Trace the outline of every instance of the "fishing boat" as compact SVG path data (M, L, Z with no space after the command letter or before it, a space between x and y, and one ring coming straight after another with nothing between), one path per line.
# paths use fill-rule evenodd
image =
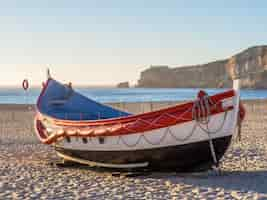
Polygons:
M238 124L244 117L244 109L240 101L239 83L239 79L233 80L233 88L215 95L210 96L205 92L201 90L197 95L196 99L185 103L158 110L140 114L132 114L97 102L82 95L74 90L71 84L63 84L50 77L43 85L43 89L38 99L36 113L34 122L37 135L41 142L54 147L57 155L67 161L72 161L93 166L124 169L135 168L168 169L174 169L178 171L187 171L204 168L208 169L215 165L217 165L229 146L232 137Z

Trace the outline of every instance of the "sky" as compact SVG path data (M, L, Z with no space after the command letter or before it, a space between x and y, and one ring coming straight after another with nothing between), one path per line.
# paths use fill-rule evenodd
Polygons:
M267 44L267 1L261 0L226 0L222 1L206 0L199 1L187 0L136 0L132 1L118 0L47 0L43 1L35 0L0 0L0 86L11 85L20 85L24 78L28 78L31 85L39 85L45 80L46 70L49 66L53 78L63 81L70 81L78 85L106 85L115 84L122 81L129 81L133 84L139 79L140 72L152 65L167 65L171 67L177 67L185 65L200 64L229 57L251 46Z

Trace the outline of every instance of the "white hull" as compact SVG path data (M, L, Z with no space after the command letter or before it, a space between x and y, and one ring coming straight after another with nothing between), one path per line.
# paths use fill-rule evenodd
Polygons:
M67 149L87 151L130 151L147 149L158 148L181 145L209 140L209 135L204 131L208 131L206 125L202 125L195 121L184 123L173 126L149 131L148 132L132 134L120 136L112 136L100 137L103 141L101 142L99 137L93 137L88 139L87 143L84 143L83 139L80 137L73 138L69 141L65 139L58 142L56 145L57 146ZM208 126L211 133L210 136L212 139L219 138L231 135L234 133L235 125L235 111L233 110L226 113L222 113L212 116Z

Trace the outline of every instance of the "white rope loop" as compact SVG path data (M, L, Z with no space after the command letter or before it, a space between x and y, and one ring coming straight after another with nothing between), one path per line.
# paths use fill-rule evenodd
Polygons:
M211 112L210 105L213 105L213 103L207 94L197 100L193 107L192 114L192 118L196 120L196 122L201 129L206 133L207 133L209 140L209 145L210 149L214 164L217 166L218 166L218 161L215 150L211 135L211 134L215 134L219 132L222 128L225 122L226 117L226 113L224 116L224 119L221 127L217 130L212 132L211 130L210 132L208 125L210 121L211 116ZM206 125L206 129L205 129L200 125Z

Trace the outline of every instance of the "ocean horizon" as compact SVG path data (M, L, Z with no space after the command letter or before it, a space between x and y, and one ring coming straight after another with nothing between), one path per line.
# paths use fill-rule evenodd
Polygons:
M190 100L195 98L198 91L201 89L205 90L210 95L221 92L228 89L221 89L185 88L88 88L80 87L75 89L82 94L92 99L103 103L126 102L149 102L172 101L179 101ZM32 88L25 92L22 88L6 87L2 87L0 90L0 104L35 104L40 93L41 89L39 88ZM254 99L267 99L267 90L261 89L241 89L241 98L245 100Z

